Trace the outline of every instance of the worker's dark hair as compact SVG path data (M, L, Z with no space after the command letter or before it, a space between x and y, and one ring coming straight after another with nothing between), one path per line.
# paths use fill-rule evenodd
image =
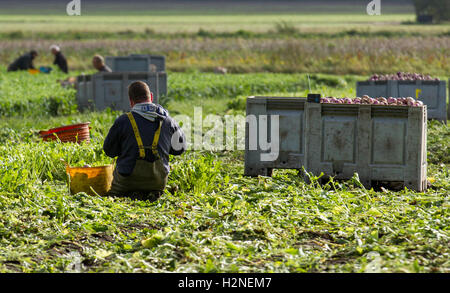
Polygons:
M145 82L140 81L136 81L129 85L128 90L128 94L130 99L136 103L140 103L149 100L151 100L151 94L150 90L148 86Z
M93 59L98 61L103 64L104 64L104 58L100 55L96 54L93 58Z
M36 50L31 50L30 53L32 55L38 55L38 54Z

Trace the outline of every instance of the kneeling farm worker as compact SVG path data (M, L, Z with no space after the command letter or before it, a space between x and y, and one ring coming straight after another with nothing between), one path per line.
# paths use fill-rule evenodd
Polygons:
M114 172L111 188L107 195L114 196L127 196L133 198L156 200L162 193L166 186L169 172L169 155L181 155L186 149L186 139L184 133L177 123L162 106L152 103L153 97L147 84L140 81L132 83L128 89L131 111L117 118L104 141L103 149L108 157L118 157Z

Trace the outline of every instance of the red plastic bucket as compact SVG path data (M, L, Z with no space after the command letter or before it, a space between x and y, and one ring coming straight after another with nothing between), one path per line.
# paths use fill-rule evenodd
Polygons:
M80 143L84 141L90 142L90 135L89 128L90 121L85 123L77 124L65 126L60 127L51 129L47 131L40 131L39 134L41 138L45 141L57 140L58 138L62 142L73 142Z

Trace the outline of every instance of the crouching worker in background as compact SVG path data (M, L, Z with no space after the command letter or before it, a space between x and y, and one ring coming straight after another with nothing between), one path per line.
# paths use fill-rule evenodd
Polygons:
M131 108L131 112L122 115L116 119L104 142L103 149L109 157L118 157L113 176L113 181L108 196L126 196L137 199L147 199L153 201L159 198L166 186L169 172L169 154L180 155L186 150L186 140L183 131L162 106L152 103L153 98L149 88L145 82L136 81L129 86L128 91Z
M33 62L33 61L38 55L37 51L33 50L32 50L28 53L24 54L18 58L12 63L8 66L7 70L8 72L22 70L35 69Z
M61 71L65 73L68 73L68 65L67 60L63 54L62 53L59 46L55 45L52 45L50 48L51 52L55 57L53 64L58 66Z

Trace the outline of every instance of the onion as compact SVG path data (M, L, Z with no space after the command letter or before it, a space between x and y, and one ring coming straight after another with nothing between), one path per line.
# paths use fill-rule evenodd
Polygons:
M351 99L347 97L345 98L344 99L344 103L347 104L352 104L352 99Z
M397 99L392 97L390 97L387 99L387 103L390 104L397 104Z
M370 99L372 99L367 96L363 96L362 101L361 99L361 104L370 104Z
M412 97L408 97L406 100L407 105L409 106L413 106L415 105L415 101Z
M381 97L377 99L380 104L387 105L388 103L387 99L383 97Z

